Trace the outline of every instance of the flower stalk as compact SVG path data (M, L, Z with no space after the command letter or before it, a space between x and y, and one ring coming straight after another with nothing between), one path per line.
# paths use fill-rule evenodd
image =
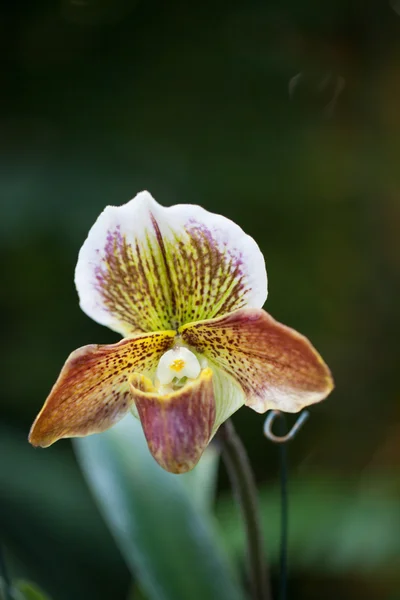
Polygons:
M257 492L254 476L245 448L236 432L231 419L221 425L218 434L222 455L231 483L235 496L240 507L246 531L248 552L248 563L253 600L272 600L270 585L265 556Z

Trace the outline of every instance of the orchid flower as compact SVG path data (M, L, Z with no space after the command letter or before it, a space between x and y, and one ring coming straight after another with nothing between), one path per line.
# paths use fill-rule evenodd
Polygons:
M29 440L35 446L47 447L62 438L78 437L105 431L131 411L141 422L150 452L163 469L175 473L183 473L194 467L221 424L244 404L261 414L272 408L294 413L325 398L334 387L329 368L308 340L292 329L276 321L262 309L267 296L267 279L264 258L256 242L231 220L194 205L160 206L148 192L142 192L124 206L107 206L93 226L79 253L75 278L81 309L96 321L121 334L124 339L112 345L87 345L71 353L31 429Z

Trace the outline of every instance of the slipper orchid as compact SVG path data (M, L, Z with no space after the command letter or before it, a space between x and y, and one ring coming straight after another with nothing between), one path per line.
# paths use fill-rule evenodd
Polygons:
M193 205L160 206L148 192L141 192L131 201L120 207L108 206L97 219L79 253L75 279L81 307L94 320L122 334L123 340L113 345L87 345L71 353L31 430L29 440L35 446L47 447L61 438L84 436L108 429L130 411L140 419L152 455L163 468L176 474L193 469L221 423L244 404L261 414L272 408L294 413L326 397L334 387L330 371L310 342L297 332L277 322L261 308L267 298L267 279L264 260L257 243L232 221Z

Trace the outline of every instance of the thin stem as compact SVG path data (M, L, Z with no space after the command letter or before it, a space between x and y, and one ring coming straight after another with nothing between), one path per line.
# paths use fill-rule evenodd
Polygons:
M228 420L220 427L218 435L222 451L222 457L227 469L236 498L240 507L246 530L247 538L249 567L253 600L272 600L266 562L264 552L257 493L254 477L248 457L244 447L234 428L232 421Z

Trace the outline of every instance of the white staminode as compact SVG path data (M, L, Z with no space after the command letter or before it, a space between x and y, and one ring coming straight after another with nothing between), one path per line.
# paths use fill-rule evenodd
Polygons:
M179 380L185 377L192 379L196 379L200 373L201 369L200 364L197 358L190 350L185 347L176 347L166 352L161 358L157 368L156 377L161 385L168 385L176 378Z

